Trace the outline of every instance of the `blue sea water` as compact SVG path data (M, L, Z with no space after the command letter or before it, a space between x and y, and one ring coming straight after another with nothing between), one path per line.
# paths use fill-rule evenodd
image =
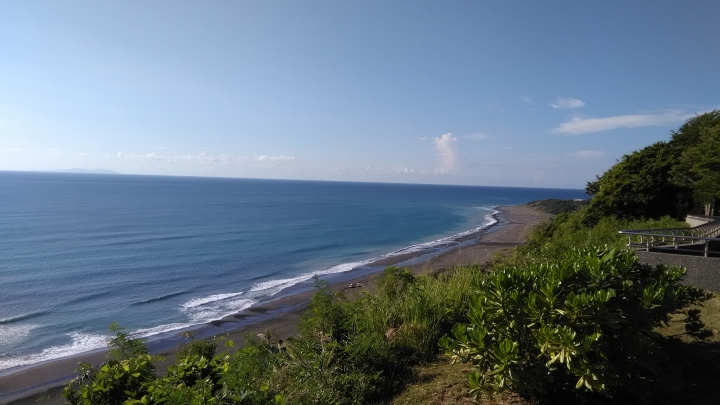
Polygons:
M214 320L276 295L284 289L318 274L339 273L407 247L403 252L431 248L437 240L492 224L492 206L521 204L533 200L549 198L585 198L583 190L578 190L234 179L49 173L0 172L0 371L104 347L108 324L116 321L143 337Z

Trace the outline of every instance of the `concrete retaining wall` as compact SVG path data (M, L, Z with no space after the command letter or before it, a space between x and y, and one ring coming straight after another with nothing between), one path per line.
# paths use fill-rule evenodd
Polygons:
M699 226L716 220L720 220L720 217L715 216L715 217L711 216L697 215L687 215L685 221L691 228Z
M652 265L663 264L670 266L676 266L685 267L687 270L686 284L699 288L709 292L720 292L720 258L707 258L699 256L690 256L684 255L641 251L636 251L640 262Z

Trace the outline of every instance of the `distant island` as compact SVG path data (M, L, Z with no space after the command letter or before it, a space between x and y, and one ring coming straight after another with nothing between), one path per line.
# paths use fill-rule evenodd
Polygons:
M71 169L60 170L56 170L53 172L72 173L76 173L99 174L122 174L111 170L103 169L94 169L94 170L78 168L73 168Z

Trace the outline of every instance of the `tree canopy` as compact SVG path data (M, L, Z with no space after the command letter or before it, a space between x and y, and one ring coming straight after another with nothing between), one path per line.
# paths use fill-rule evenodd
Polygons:
M701 128L698 134L698 141L684 149L677 164L670 170L673 183L692 189L692 196L696 202L709 206L709 211L714 210L715 203L720 197L720 112L715 111L716 120Z
M603 217L614 216L621 218L657 218L667 215L679 217L693 210L697 210L700 205L713 203L720 195L720 109L691 118L676 131L671 131L671 139L666 142L659 142L624 156L611 168L586 186L586 192L594 196L588 208L586 217L588 222L593 223Z

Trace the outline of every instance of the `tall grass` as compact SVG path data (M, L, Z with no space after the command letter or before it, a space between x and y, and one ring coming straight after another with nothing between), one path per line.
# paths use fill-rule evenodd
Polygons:
M626 247L627 237L619 234L619 230L630 229L634 230L658 228L686 228L688 225L671 217L665 217L658 219L624 220L613 217L604 217L594 226L588 226L585 221L585 211L577 211L576 212L560 214L550 221L535 228L529 236L526 245L517 250L515 258L519 258L517 253L525 259L544 260L561 257L564 253L574 248L584 248L592 246L602 246L606 245L612 248L621 249Z
M293 342L291 350L296 358L329 357L342 366L333 374L324 372L332 366L321 361L313 363L316 368L311 373L325 373L323 378L308 378L303 381L305 389L301 397L295 392L286 393L293 404L305 402L309 393L332 393L332 397L323 396L323 400L335 403L373 403L396 394L412 376L412 365L434 359L439 350L438 343L440 337L448 333L455 323L464 321L467 312L470 286L483 273L480 266L457 268L448 273L435 276L427 275L416 277L406 270L391 267L379 278L377 291L370 293L365 292L355 299L347 300L340 294L332 294L322 282L301 325L302 336ZM293 371L286 374L288 386L299 375L297 366ZM349 380L355 381L350 391L339 382Z

